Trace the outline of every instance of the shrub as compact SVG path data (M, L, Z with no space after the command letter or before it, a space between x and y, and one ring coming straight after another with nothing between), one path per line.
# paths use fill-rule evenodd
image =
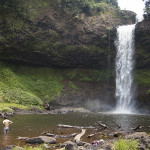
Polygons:
M62 81L62 76L60 72L56 69L42 68L37 68L21 66L8 65L1 63L0 64L0 99L8 103L14 103L26 105L42 105L42 101L49 101L53 100L55 96L58 96L61 92L63 88L61 81Z
M115 142L114 145L113 150L137 150L138 143L137 140L131 139L120 139L120 140Z

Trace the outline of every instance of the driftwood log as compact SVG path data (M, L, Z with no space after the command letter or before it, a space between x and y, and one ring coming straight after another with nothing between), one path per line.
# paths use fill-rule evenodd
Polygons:
M103 134L100 132L96 133L93 133L87 136L89 138L90 138L98 134Z
M81 137L85 134L86 130L87 129L82 129L81 133L76 135L74 139L74 143L75 142L77 143L81 141Z
M139 125L136 127L132 129L135 131L136 131L142 128L142 127L143 126Z
M74 126L69 125L59 124L58 123L58 127L65 128L71 128L84 129L94 129L96 128L92 126L86 127Z
M98 121L99 126L104 127L102 128L106 129L109 127L107 125L103 124L99 121L99 123Z

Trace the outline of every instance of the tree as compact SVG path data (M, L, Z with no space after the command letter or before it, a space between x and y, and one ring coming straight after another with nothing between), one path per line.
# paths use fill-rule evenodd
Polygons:
M145 5L145 11L148 16L150 15L150 0L146 0Z

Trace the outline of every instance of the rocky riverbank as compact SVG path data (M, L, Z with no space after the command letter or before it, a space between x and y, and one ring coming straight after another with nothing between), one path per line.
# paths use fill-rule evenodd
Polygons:
M112 138L110 139L104 139L106 140L100 139L98 137L98 139L91 142L90 143L85 140L85 138L82 138L77 141L73 140L76 138L66 138L65 142L61 143L58 142L57 137L55 138L50 136L54 136L52 134L48 134L43 136L29 138L27 137L20 137L17 139L21 140L25 140L27 144L31 144L34 146L38 144L43 144L38 148L44 149L48 149L67 150L90 150L88 149L95 150L114 150L114 146L115 142L121 139L121 138L126 140L131 141L129 140L135 141L138 143L137 148L139 150L146 150L150 149L150 136L148 135L144 132L136 132L128 134L124 134L120 132L116 133L109 133L109 135L112 134ZM25 148L16 146L14 145L8 145L0 149L1 150L14 150L15 147L18 150L25 150ZM98 134L99 136L104 134L105 133L106 135L106 131L105 130L103 134L102 132ZM76 133L75 135L75 132L73 137L75 137L79 135L79 134ZM62 132L64 131L62 128ZM63 137L63 133L61 136ZM89 138L88 136L87 138ZM30 146L31 149L31 145ZM87 134L86 135L87 137ZM83 140L85 141L82 141Z

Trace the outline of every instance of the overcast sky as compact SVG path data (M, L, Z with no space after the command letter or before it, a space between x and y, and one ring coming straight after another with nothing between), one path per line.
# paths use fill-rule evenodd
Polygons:
M145 5L143 1L144 0L118 0L118 3L121 9L124 9L133 11L138 14L143 14L143 10L145 6Z

